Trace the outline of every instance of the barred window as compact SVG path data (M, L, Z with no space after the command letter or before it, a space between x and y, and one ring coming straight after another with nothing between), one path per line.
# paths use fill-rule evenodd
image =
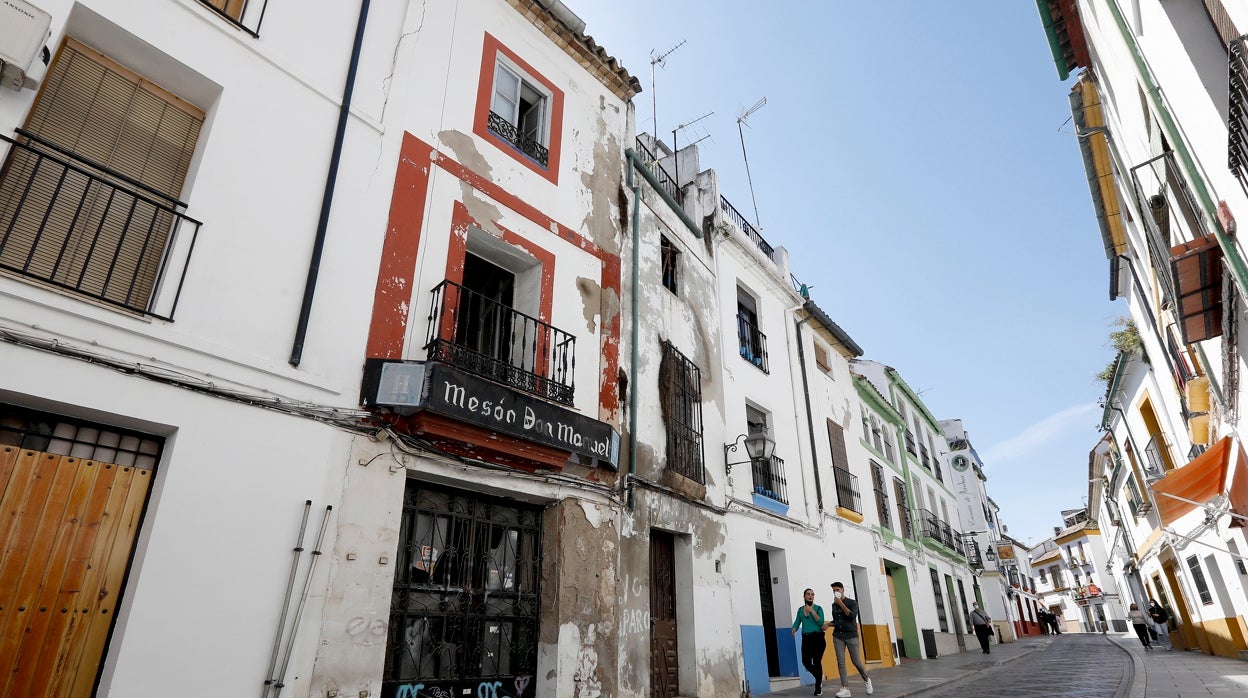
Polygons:
M674 347L670 342L663 341L659 385L666 437L667 457L667 469L700 483L705 483L702 441L702 424L700 374L699 368Z
M894 477L894 487L897 500L896 504L898 516L899 529L903 537L910 539L914 539L913 522L911 517L909 501L904 482L899 478Z
M892 530L891 515L889 507L889 497L882 467L879 463L871 461L871 466L872 480L877 506L877 511L881 526L888 529Z

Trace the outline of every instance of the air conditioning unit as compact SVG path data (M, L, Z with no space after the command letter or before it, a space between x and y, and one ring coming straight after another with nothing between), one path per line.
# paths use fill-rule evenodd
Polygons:
M34 89L39 82L27 74L40 53L49 34L51 15L24 0L0 0L0 85L13 90Z

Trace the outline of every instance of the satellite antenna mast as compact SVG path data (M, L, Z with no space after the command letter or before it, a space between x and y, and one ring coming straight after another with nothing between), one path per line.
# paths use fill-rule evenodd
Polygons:
M662 53L657 53L656 49L651 51L651 86L652 108L653 133L656 141L658 140L657 107L656 103L655 78L655 66L665 67L665 59L686 43L686 39L682 39L679 43ZM673 150L675 145L673 142Z
M676 186L680 188L679 169L679 158L677 152L677 134L682 130L713 115L714 112L709 112L688 122L680 124L672 131L673 135L673 160L674 178ZM705 137L698 139L695 143L705 139Z
M759 218L756 200L750 172L743 134L742 125L748 125L748 118L754 113L766 105L767 101L765 96L752 106L744 111L737 119L739 134L741 142L746 172L755 213L755 226L761 230L761 222Z

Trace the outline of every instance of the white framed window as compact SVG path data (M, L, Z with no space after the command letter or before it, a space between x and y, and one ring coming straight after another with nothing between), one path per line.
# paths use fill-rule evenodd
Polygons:
M517 130L520 136L544 147L549 144L549 111L550 95L535 81L526 78L521 71L500 58L496 64L492 105L492 111L504 119Z

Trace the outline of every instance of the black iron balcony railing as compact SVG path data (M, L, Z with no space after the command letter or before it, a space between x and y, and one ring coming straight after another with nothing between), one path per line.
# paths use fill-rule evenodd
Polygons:
M267 4L267 0L199 0L205 5L230 23L255 37L259 37L259 32Z
M914 434L910 429L906 429L904 436L906 451L913 455L917 456L916 444Z
M1163 477L1167 470L1167 458L1168 444L1164 433L1158 433L1151 438L1144 450L1145 458L1145 475L1150 479Z
M518 127L497 113L491 111L488 116L488 128L498 136L514 146L521 152L544 167L548 166L548 149L536 140L522 133Z
M1244 185L1248 186L1248 52L1246 44L1248 38L1242 37L1230 43L1229 50L1228 146L1228 162L1230 170L1237 176Z
M922 467L930 471L931 469L931 465L928 452L926 446L919 445L920 459Z
M18 131L19 140L0 136L9 149L0 180L0 269L131 311L164 320L172 319L201 222L182 214L186 205L120 173L69 152L34 135Z
M833 470L838 506L862 514L862 507L857 476L842 468L833 465Z
M769 373L766 337L744 313L738 313L737 319L738 325L739 349L740 355L765 373Z
M761 235L756 228L745 219L725 197L721 196L721 209L728 218L735 223L762 252L766 256L774 261L774 249Z
M1209 235L1207 223L1175 157L1174 150L1166 152L1134 166L1130 170L1137 207L1142 215L1150 257L1161 285L1165 302L1175 302L1175 280L1171 271L1170 250L1176 241L1200 238ZM1175 226L1181 226L1185 231L1171 232Z
M751 467L753 478L753 492L788 505L786 482L783 473L783 460L773 455L770 459L758 459L751 462Z
M427 344L428 360L445 363L512 388L565 404L573 403L575 363L575 337L544 322L450 281L444 281L433 289Z
M664 191L674 200L679 203L682 199L681 192L674 179L660 163L658 156L639 137L635 139L638 154L642 157L644 163L654 176Z
M922 528L922 535L935 540L956 553L965 556L965 547L960 533L929 510L924 509L919 511Z

